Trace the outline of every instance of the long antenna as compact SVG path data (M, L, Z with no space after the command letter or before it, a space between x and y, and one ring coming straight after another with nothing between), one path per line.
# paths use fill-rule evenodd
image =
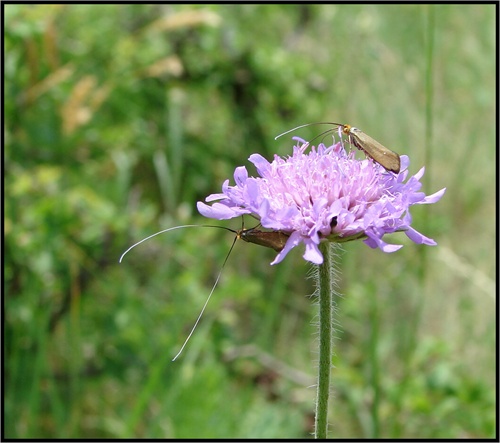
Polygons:
M237 240L241 237L241 233L244 229L244 221L242 217L242 229L238 231L222 226L208 225L182 225L162 230L143 239L128 248L120 257L119 262L121 263L124 256L132 249L142 243L156 236L166 232L182 228L203 227L217 228L226 230L236 234L232 244L227 254L208 297L200 313L189 334L178 352L172 360L175 361L180 355L190 339L202 317L212 295L220 279L225 266Z
M162 230L143 239L133 245L126 250L121 256L119 260L119 263L121 263L124 256L132 249L142 243L156 236L166 232L174 230L183 228L198 227L207 227L223 229L237 234L237 231L231 229L226 227L221 226L209 225L182 225L180 226L173 227L163 230Z
M188 342L193 334L204 312L215 289L221 276L222 272L231 253L233 249L235 244L239 237L238 238L238 234L234 239L230 249L224 261L220 271L218 275L210 293L200 313L189 334L185 340L179 351L171 361L175 361L182 352ZM231 231L234 232L236 231Z
M313 122L315 123L310 123L301 125L282 133L275 137L275 141L276 140L282 136L301 128L310 126L315 125L327 124L330 125L344 126L343 124L331 122Z

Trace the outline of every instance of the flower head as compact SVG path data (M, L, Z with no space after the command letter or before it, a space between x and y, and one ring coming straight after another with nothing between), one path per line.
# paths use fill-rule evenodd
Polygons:
M280 263L290 250L301 243L305 244L304 259L320 265L324 260L318 246L321 240L341 242L362 238L367 245L389 253L400 249L403 245L391 245L382 240L383 234L402 231L417 244L436 245L435 241L426 237L411 227L411 217L408 210L411 205L435 203L442 197L446 188L428 196L420 191L424 168L405 182L408 174L409 157L401 155L401 172L397 174L389 172L370 159L356 160L353 152L346 154L341 143L326 147L322 144L305 152L310 145L303 140L295 138L298 142L291 157L283 158L276 155L271 164L259 154L252 154L249 159L256 167L259 177L250 177L244 165L235 169L234 175L235 185L230 187L228 179L222 184L222 193L209 195L205 201L214 203L210 206L199 201L197 205L199 212L204 216L221 220L250 214L259 219L261 226L290 235L285 245L271 264Z

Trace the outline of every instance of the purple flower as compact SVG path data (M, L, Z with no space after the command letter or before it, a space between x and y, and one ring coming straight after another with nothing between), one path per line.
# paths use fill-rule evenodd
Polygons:
M378 247L388 253L400 249L403 245L391 245L382 240L383 234L402 231L417 244L436 245L435 241L426 237L411 227L410 206L416 204L428 204L437 202L443 195L446 188L428 196L420 190L425 167L405 182L408 174L409 157L401 155L401 171L397 174L388 171L370 159L356 160L353 152L346 154L340 142L327 148L322 144L305 152L309 145L305 141L295 137L299 143L294 148L292 156L286 159L276 156L271 164L259 154L252 154L249 159L256 167L259 177L249 177L246 167L237 167L234 173L235 186L229 186L229 179L223 183L222 193L209 195L205 202L215 202L210 206L199 201L197 205L199 212L204 216L221 220L251 214L258 219L263 227L290 235L285 246L271 264L280 263L290 250L301 243L305 244L304 258L316 264L323 263L323 257L318 247L321 240L342 242L363 238L365 243L372 248Z

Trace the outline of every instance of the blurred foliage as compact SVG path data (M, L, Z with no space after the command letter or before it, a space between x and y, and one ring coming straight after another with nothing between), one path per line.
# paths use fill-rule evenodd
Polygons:
M306 295L314 292L299 250L271 269L273 251L237 243L214 296L192 340L177 362L170 362L184 340L208 294L233 237L219 229L189 229L170 232L135 248L118 267L118 257L129 245L158 230L177 225L206 222L196 215L195 202L219 190L223 181L255 151L270 158L290 153L290 136L273 141L277 134L306 122L331 120L354 124L393 150L410 155L412 174L426 164L425 193L449 188L441 203L412 210L415 228L438 241L438 248L418 247L399 235L393 239L407 246L391 256L359 244L348 244L339 260L342 276L339 301L331 433L333 438L487 438L495 435L495 187L495 5L122 5L88 4L36 5L4 4L5 217L4 315L5 438L307 438L312 431L316 350L314 331L315 306ZM306 139L319 134L321 127L309 127L297 132ZM433 78L432 96L426 95L426 69ZM425 150L425 133L432 133L431 150ZM216 225L239 228L240 220Z

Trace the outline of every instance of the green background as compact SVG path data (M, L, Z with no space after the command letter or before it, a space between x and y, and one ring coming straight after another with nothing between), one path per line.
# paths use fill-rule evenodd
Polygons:
M426 165L423 190L427 195L447 186L446 194L436 205L412 207L413 227L439 242L437 248L413 244L401 233L386 239L406 246L390 255L357 242L345 244L338 260L340 275L330 427L333 438L483 438L495 436L495 26L495 5L37 5L4 5L5 21L5 261L4 302L5 438L308 438L312 433L317 358L314 289L299 247L273 268L274 251L238 241L202 321L179 360L171 362L195 321L235 235L218 229L185 229L164 234L134 249L119 266L118 257L129 245L161 229L188 223L213 223L238 230L242 220L208 221L196 212L196 202L219 190L223 181L253 153L288 155L293 145L289 135L274 141L276 135L298 125L321 120L351 123L396 152L409 155L411 175ZM309 139L326 128L316 125L296 132Z

